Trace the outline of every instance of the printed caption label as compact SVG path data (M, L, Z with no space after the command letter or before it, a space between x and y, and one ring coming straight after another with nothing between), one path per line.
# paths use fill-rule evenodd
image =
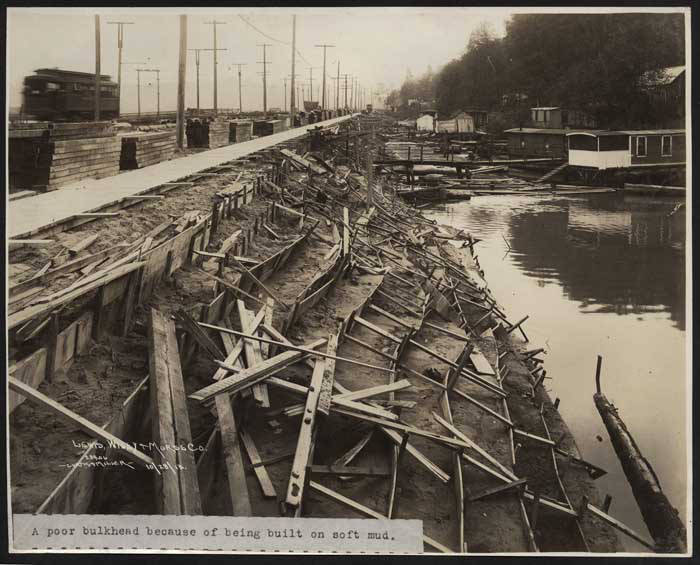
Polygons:
M98 550L149 551L161 550L232 552L381 553L414 554L423 552L422 520L389 520L310 518L251 517L132 515L46 515L14 514L13 519L12 551Z

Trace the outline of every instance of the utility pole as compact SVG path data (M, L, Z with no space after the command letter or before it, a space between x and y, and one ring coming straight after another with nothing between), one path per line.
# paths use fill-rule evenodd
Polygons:
M296 105L295 104L295 76L296 78L295 69L296 41L296 15L293 15L293 26L292 49L291 83L290 116L291 114L291 127L294 127L294 117Z
M348 89L347 80L350 75L346 74L344 74L344 109L348 109Z
M336 110L340 109L339 108L339 99L340 77L340 60L338 60L337 67L336 89Z
M242 75L241 71L241 67L247 65L244 63L234 63L232 64L238 67L238 79L239 101L239 114L242 114L242 81L241 79Z
M209 22L205 22L206 25L213 25L213 49L214 54L213 58L214 70L214 91L213 96L214 114L216 115L218 112L217 89L218 85L217 74L217 68L218 64L217 53L218 50L227 50L225 49L217 49L217 32L216 25L221 25L227 23L214 20Z
M322 88L323 90L322 105L322 109L326 110L326 49L329 47L333 48L335 45L324 44L316 45L316 47L323 47L323 84Z
M124 33L123 26L126 25L133 25L134 22L113 21L109 21L107 25L117 25L118 55L118 71L117 75L118 81L118 89L119 105L121 101L121 86L122 54Z
M287 113L287 77L285 77L283 78L284 84L284 113Z
M209 48L193 48L188 51L195 51L196 76L196 82L197 104L197 110L200 111L200 51L213 51Z
M267 76L267 65L271 63L267 61L266 56L266 46L273 46L270 44L259 44L257 45L263 47L263 61L257 64L263 64L263 74L262 72L263 80L263 98L264 114L267 118L267 84L266 80Z
M94 117L95 121L100 121L100 110L101 68L100 53L101 49L100 42L100 16L95 14L95 61L96 65L95 78L95 88L94 111Z
M180 15L180 31L179 54L178 77L178 91L177 108L176 131L177 145L181 150L184 146L185 120L185 96L187 52L187 15Z
M309 67L309 86L310 84L309 95L310 101L313 102L313 78L312 73L314 69L314 67Z

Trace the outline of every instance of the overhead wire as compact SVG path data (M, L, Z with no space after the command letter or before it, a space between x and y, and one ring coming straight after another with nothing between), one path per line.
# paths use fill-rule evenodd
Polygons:
M268 39L285 45L291 45L291 42L285 41L280 40L271 36L260 29L249 21L243 16L239 14L239 18L245 23L253 29ZM310 66L312 65L305 59L301 53L298 48L294 50L304 62Z

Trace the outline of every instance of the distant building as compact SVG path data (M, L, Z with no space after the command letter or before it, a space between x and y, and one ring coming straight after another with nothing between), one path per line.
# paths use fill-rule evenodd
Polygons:
M474 114L461 111L456 114L453 118L456 122L456 128L457 132L462 133L473 133L476 129L476 119ZM481 115L477 113L477 116L481 117Z
M568 150L566 135L570 130L559 128L514 128L504 131L508 141L508 154L512 156L525 157L535 157L566 158Z
M680 101L684 104L685 94L685 66L674 66L647 72L643 74L640 79L640 83L643 89L648 93L651 98L665 102L670 101Z
M416 119L416 126L417 130L422 131L435 131L436 127L436 114L425 112L420 117Z
M568 110L557 107L535 107L530 109L531 115L531 126L535 128L551 128L555 129L568 128L595 128L596 124L592 117L584 112L573 110Z

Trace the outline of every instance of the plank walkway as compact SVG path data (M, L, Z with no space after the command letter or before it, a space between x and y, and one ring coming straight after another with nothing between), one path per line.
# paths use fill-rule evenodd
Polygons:
M101 179L85 179L53 191L39 194L33 197L10 201L7 208L7 239L16 239L46 226L66 220L74 215L94 210L115 202L125 197L136 195L168 182L174 182L208 168L217 166L272 146L304 135L308 130L320 126L330 126L350 119L352 115L348 115L288 130L284 132L247 141L164 162Z

